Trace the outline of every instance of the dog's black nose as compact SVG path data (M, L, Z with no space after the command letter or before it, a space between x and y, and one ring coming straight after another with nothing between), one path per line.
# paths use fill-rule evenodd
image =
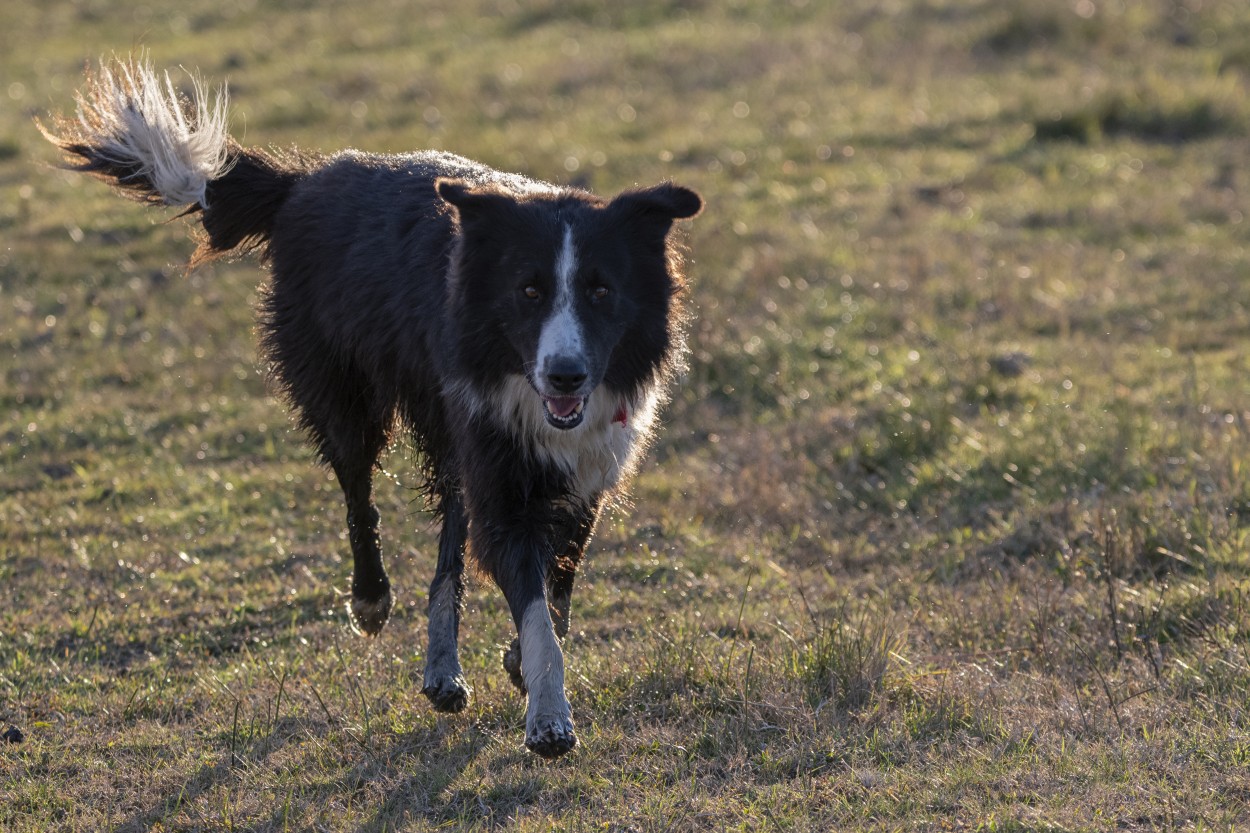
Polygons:
M578 391L586 381L588 375L584 366L580 361L570 358L554 359L549 362L546 374L546 380L556 393L570 394Z

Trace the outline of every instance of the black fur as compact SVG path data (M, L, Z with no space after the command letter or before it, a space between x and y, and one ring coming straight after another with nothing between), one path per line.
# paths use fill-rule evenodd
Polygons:
M526 619L543 599L551 614L550 624L528 622L529 639L549 651L543 633L564 637L575 574L602 507L612 501L629 475L630 461L649 440L650 416L683 359L682 263L669 234L674 220L699 213L700 197L671 183L624 193L611 201L496 171L462 158L436 151L392 157L346 152L328 158L246 149L231 142L229 170L207 183L198 211L206 233L193 265L227 253L258 250L272 272L261 306L261 348L298 421L343 487L354 564L352 619L366 633L378 633L391 611L391 587L383 563L371 480L380 454L400 428L417 448L430 504L442 519L437 571L430 588L430 650L424 691L438 710L460 711L471 694L460 672L457 648L465 553L503 589L521 638L505 654L505 668L531 701L525 742L540 755L561 755L576 743L562 688L535 699L532 671L523 665ZM50 136L77 164L141 201L162 202L158 185L127 159L104 158L89 135ZM582 330L579 355L557 357L565 365L537 368L537 351L556 298L564 298ZM567 433L542 422L543 407L599 409ZM558 286L560 257L576 252L576 266Z

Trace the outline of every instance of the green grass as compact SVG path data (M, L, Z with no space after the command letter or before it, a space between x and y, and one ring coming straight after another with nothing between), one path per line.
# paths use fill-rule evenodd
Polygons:
M893 2L649 2L352 4L219 2L148 6L90 0L6 6L0 36L0 731L16 724L26 741L0 747L0 830L969 830L1240 829L1250 825L1250 601L1250 437L1246 220L1250 9L1243 3ZM31 117L70 106L84 61L142 44L159 66L186 66L231 83L235 133L249 143L386 151L437 146L545 179L586 184L602 192L670 178L701 190L709 206L688 228L695 306L691 362L627 511L602 524L574 601L568 688L583 745L566 759L546 764L521 749L524 709L498 663L511 629L499 592L480 582L469 593L462 655L476 698L463 716L434 716L420 694L426 591L436 543L403 448L390 455L378 494L398 610L380 639L353 636L343 608L350 569L338 486L315 462L264 383L251 322L262 274L253 262L219 263L186 276L187 229L57 168Z

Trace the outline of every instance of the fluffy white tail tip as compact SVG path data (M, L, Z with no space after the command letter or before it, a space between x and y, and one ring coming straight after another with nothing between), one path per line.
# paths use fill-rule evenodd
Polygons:
M91 139L102 155L119 162L135 164L137 177L145 177L167 205L206 205L206 184L224 175L229 168L229 138L227 130L227 96L224 86L208 96L201 80L189 72L194 93L189 101L178 93L167 71L159 76L148 61L141 59L103 63L91 83L78 97L78 118L82 136Z

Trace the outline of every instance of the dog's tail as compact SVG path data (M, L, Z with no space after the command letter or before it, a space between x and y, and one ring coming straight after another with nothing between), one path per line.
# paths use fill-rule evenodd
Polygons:
M293 152L283 153L241 147L227 132L227 95L223 87L210 94L197 76L190 76L191 96L180 94L167 72L159 75L143 57L101 63L97 70L88 71L85 86L76 96L77 118L56 117L51 128L37 124L46 138L62 150L70 168L106 181L122 195L147 204L185 207L184 215L199 212L206 233L191 260L192 267L231 252L264 251L276 215L295 184L317 164L317 159Z

